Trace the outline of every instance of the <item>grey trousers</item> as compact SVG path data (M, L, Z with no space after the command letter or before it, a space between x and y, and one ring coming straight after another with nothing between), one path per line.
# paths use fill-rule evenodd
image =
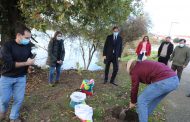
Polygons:
M177 70L177 74L180 81L181 77L183 70L183 66L179 66L172 64L171 68L175 71Z

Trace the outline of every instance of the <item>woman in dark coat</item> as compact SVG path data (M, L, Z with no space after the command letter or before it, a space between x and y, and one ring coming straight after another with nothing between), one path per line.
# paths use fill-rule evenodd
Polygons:
M49 81L48 81L50 86L54 86L54 83L58 83L60 78L61 71L61 67L64 60L65 52L64 46L64 42L62 38L62 33L60 31L56 31L53 38L50 41L48 47L48 55L47 64L48 64L50 68L49 69ZM54 82L54 74L56 68L56 78Z

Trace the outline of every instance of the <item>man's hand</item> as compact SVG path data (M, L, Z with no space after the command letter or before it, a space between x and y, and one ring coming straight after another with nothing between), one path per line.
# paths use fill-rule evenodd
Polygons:
M103 56L103 59L106 59L106 56Z
M34 64L35 60L35 59L28 58L26 62L26 66L27 64L29 66Z
M60 60L60 64L63 64L63 62L64 61Z
M136 106L137 105L130 102L129 105L129 109L135 108Z
M62 64L63 62L64 61L60 60L56 62L59 64Z
M186 68L185 64L184 66L183 64L183 68Z
M121 58L118 58L118 61L121 61Z
M33 73L34 71L35 73L34 68L33 66L29 66L28 69L28 73Z

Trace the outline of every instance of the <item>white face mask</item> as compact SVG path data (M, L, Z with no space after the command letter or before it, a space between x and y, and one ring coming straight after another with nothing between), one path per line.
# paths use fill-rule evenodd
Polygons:
M119 32L113 32L114 36L118 36Z
M63 37L56 37L56 38L58 41L63 39L61 38Z
M184 44L179 44L179 47L184 47L186 45Z

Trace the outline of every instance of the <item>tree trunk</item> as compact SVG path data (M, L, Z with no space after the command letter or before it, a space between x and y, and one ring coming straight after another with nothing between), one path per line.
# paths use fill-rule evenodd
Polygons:
M89 58L87 66L87 69L89 69L90 64L92 60L94 54L96 50L96 46L95 48L94 43L91 48L90 50L89 48Z
M88 70L90 65L95 52L96 52L98 45L99 47L99 42L101 41L97 41L96 44L93 43L91 48L89 52L89 58L87 66L87 68Z
M85 53L83 45L81 41L81 39L79 39L80 43L80 47L82 52L83 63L84 65L84 69L87 70L85 57Z
M1 0L1 4L0 2L1 8L0 24L1 28L0 27L1 31L1 40L0 44L2 44L7 41L11 39L15 39L15 27L17 22L20 22L24 24L23 21L24 23L24 19L21 15L21 11L18 8L18 1L20 0Z

